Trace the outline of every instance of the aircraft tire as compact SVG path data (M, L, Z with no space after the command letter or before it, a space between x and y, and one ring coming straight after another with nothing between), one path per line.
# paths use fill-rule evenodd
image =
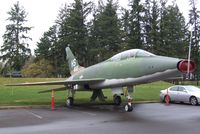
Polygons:
M133 109L132 105L126 104L124 108L126 112L130 112L134 110Z
M73 97L68 97L66 101L66 106L69 107L73 106L74 102L74 101Z
M116 95L115 94L113 100L114 98L114 104L116 105L120 105L122 101L120 96Z

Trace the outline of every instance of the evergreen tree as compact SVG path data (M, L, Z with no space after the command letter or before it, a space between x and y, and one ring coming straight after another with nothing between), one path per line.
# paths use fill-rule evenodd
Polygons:
M159 38L159 9L158 4L156 0L150 1L151 0L146 0L144 6L145 16L143 18L143 23L142 27L143 31L143 38L144 48L154 53L157 53L158 55L158 51L159 45L160 47L158 36Z
M59 11L58 18L57 16L56 24L58 28L58 42L56 44L56 48L57 54L56 54L59 59L58 61L57 59L57 67L54 67L59 71L56 71L59 76L65 75L69 76L70 75L68 69L69 71L68 65L66 61L66 55L65 48L70 45L69 36L70 32L69 31L70 26L69 25L70 8L70 7L65 4Z
M144 14L145 14L143 18L142 28L143 32L143 36L144 48L148 49L152 48L151 40L150 36L150 32L152 28L150 27L152 27L151 24L151 1L149 0L145 0L144 7Z
M142 19L142 13L144 12L143 7L140 3L140 0L132 0L130 4L131 9L130 12L130 18L129 16L130 22L130 26L129 43L129 48L143 48L142 37L142 29L141 25L143 17Z
M192 59L194 59L196 63L198 68L197 69L197 74L199 74L200 72L200 42L199 44L200 40L200 11L197 10L196 3L198 1L194 0L190 0L191 11L190 9L189 14L189 24L191 25L192 35L191 52Z
M46 32L44 32L43 36L37 44L37 48L35 49L35 53L38 59L45 59L49 60L53 59L54 54L53 56L54 51L53 53L54 50L53 49L55 46L55 42L56 44L57 40L56 25L55 25L51 27L50 27L48 31Z
M80 64L84 66L88 66L87 56L88 52L88 28L86 22L86 18L91 11L92 9L92 2L84 3L83 0L75 0L74 4L73 2L69 11L69 18L68 18L66 23L67 29L68 34L67 37L70 47L76 56L79 61Z
M185 24L185 20L182 14L182 12L181 14L178 7L175 3L174 5L169 5L166 9L165 14L162 19L162 23L165 25L162 25L162 42L164 43L162 47L162 50L164 47L164 55L170 56L172 55L176 57L186 57L185 52L185 47L187 46L186 35L185 37L186 31Z
M117 7L118 9L117 3L114 3L113 0L107 0L107 4L105 6L102 1L99 1L99 5L100 4L96 14L94 16L93 22L93 26L91 30L92 35L91 35L93 40L91 41L94 45L95 44L96 53L94 56L96 59L96 61L102 61L108 58L114 54L119 51L121 41L121 37L120 32L121 34L120 27L119 22L120 22L117 15Z
M181 13L180 12L178 7L175 2L176 1L173 1L173 5L166 6L167 0L160 0L161 5L160 10L160 21L159 34L156 40L158 41L158 42L155 48L158 54L163 55L169 56L174 55L175 57L179 57L184 58L186 57L185 51L187 43L185 33L186 35L187 30L185 24L185 19Z
M152 3L150 22L150 27L149 36L150 48L151 52L158 54L159 54L159 46L160 48L159 35L160 30L159 27L159 9L158 4L156 0L153 0Z
M37 55L36 61L38 61L42 59L45 59L49 61L54 68L55 69L54 74L55 72L55 76L66 76L66 74L67 68L64 69L60 66L63 66L65 64L66 60L67 59L63 58L63 55L65 55L65 48L62 49L62 47L58 41L59 40L58 35L58 30L57 25L52 25L54 26L50 27L48 31L43 34L43 36L37 44L37 49L35 51L36 57ZM63 71L64 70L66 71Z
M27 34L31 29L31 27L29 27L25 26L25 25L27 14L24 8L20 6L19 2L17 2L11 9L8 13L9 16L7 20L10 21L10 24L6 25L6 31L3 37L4 42L0 50L3 55L0 58L1 59L5 62L6 62L7 66L10 66L11 69L16 70L21 70L25 62L29 57L31 55L31 51L29 48L29 44L26 42L31 39L31 38L27 36Z
M130 47L128 45L129 37L128 39L130 32L130 26L129 19L130 13L129 15L129 10L126 9L122 9L121 13L122 11L121 25L122 29L121 33L122 32L121 34L122 40L121 50L126 50Z
M70 47L77 57L81 65L88 66L88 61L87 63L88 57L87 58L88 44L88 30L86 22L86 18L87 16L90 12L92 7L92 3L91 2L85 3L84 4L82 0L74 0L76 1L69 6L65 5L64 7L59 10L59 13L56 21L56 25L55 25L48 30L50 31L45 32L43 36L38 44L38 47L35 52L37 56L37 59L41 59L43 58L48 59L53 66L54 66L56 75L59 76L67 75L68 69L66 59L66 54L65 49L67 46L71 46Z
M165 23L164 19L167 13L166 6L166 4L168 0L160 0L160 6L161 4L160 8L159 12L160 10L160 29L159 27L160 31L160 34L158 38L159 38L159 46L157 48L158 50L156 51L160 53L157 53L161 55L166 55L166 50L168 50L164 47L166 47L165 36L166 34L164 29L165 27Z

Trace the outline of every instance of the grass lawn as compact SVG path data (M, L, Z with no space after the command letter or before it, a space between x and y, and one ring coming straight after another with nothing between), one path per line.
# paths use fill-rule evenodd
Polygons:
M20 83L27 82L49 81L61 80L63 79L53 78L0 78L0 106L16 106L21 105L19 106L32 105L50 105L51 101L51 93L48 93L38 94L38 91L55 88L60 86L37 86L13 87L3 86L6 84ZM164 89L172 85L172 84L164 82L156 82L154 83L139 85L135 87L134 96L134 101L159 101L159 96L160 90ZM90 97L92 93L93 92L80 91L82 92L76 92L75 99L75 103L81 104L82 103L87 103L90 101ZM55 104L58 105L64 105L67 95L66 91L55 92ZM107 96L108 97L106 102L104 103L113 103L112 98L113 100L112 94L110 89L104 89L103 91L106 97ZM125 102L125 97L122 97ZM99 103L98 101L95 103Z

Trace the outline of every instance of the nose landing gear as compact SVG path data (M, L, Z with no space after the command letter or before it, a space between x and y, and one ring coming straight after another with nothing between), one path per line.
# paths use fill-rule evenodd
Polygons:
M127 112L129 112L133 111L133 107L132 103L133 97L132 99L133 94L132 96L134 89L134 87L132 86L128 86L127 89L127 91L125 95L127 97L128 101L128 103L124 106L124 110Z

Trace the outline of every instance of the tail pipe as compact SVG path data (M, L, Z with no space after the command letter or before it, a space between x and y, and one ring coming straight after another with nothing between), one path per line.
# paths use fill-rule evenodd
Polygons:
M183 73L188 73L188 66L189 68L189 73L191 73L195 71L196 67L195 63L192 61L184 60L182 60L178 62L177 67L178 70ZM189 67L188 65L189 63Z

